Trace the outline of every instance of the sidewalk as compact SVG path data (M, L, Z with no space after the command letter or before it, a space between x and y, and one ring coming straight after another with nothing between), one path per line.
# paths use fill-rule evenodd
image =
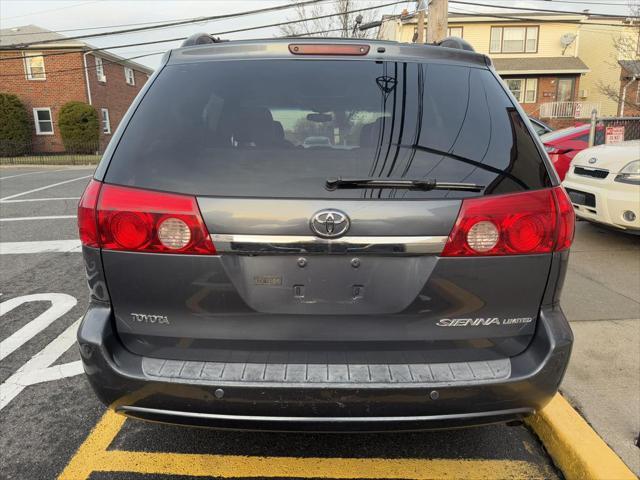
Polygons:
M561 388L563 395L583 416L610 447L614 450L636 475L640 475L640 449L635 444L640 428L640 355L640 319L633 320L589 321L572 323L575 339L571 362Z
M604 440L636 474L640 476L640 449L635 445L640 431L640 238L607 230L579 221L564 289L561 304L571 324L575 337L571 361L561 387L562 394L583 416Z

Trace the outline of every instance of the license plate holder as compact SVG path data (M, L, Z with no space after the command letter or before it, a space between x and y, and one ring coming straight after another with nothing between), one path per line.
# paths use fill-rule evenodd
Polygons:
M595 209L596 205L595 195L584 192L573 190L566 190L569 196L572 203L587 206Z

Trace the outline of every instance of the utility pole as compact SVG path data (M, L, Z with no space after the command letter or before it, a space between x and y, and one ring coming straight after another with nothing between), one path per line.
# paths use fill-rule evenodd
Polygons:
M429 0L418 0L416 3L416 8L418 12L417 25L417 38L416 43L425 43L424 27L425 13L425 7L424 2Z
M448 0L430 0L428 4L427 43L435 43L440 41L447 37L448 23Z

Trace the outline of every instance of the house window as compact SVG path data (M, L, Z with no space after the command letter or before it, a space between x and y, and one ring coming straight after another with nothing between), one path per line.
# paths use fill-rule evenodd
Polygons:
M33 113L36 132L37 135L53 135L53 126L51 109L47 107L45 108L33 108Z
M537 100L537 92L538 78L527 78L525 84L524 103L535 103Z
M110 124L109 113L108 109L102 107L101 112L101 116L102 130L104 134L110 134L111 132Z
M519 103L535 103L537 99L537 90L538 78L509 78L505 80L506 85Z
M525 52L531 52L535 53L538 49L538 41L539 27L527 27L526 32L525 48Z
M44 58L41 52L25 52L24 57L25 72L28 80L44 80L46 79L44 62Z
M452 36L456 37L463 38L463 28L462 26L456 27L448 27L447 32L447 36Z
M130 85L135 85L135 76L134 71L133 69L128 67L124 67L124 71L126 83Z
M524 79L513 79L505 79L505 82L508 88L514 96L519 103L523 103L523 88L525 83Z
M102 58L98 57L95 57L96 74L99 82L106 82L106 77L104 71L103 62Z
M490 48L490 53L533 53L537 52L538 38L538 33L539 27L535 26L529 27L491 27Z

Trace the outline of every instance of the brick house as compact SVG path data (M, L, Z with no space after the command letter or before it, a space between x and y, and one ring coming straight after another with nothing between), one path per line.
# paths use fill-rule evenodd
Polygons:
M55 41L9 50L0 50L0 92L11 93L19 97L33 117L32 153L63 152L64 148L57 124L60 108L69 101L80 101L92 105L96 110L101 121L99 151L103 150L135 97L152 73L152 69L103 50L91 51L94 47L81 41L68 39L61 35L33 25L0 30L0 47L49 40Z
M573 125L576 118L589 115L589 111L576 114L576 108L581 109L583 105L580 101L580 83L582 75L588 73L589 69L580 58L576 57L559 58L555 57L535 57L526 59L516 58L497 58L493 59L495 69L528 115L544 118L556 128Z

